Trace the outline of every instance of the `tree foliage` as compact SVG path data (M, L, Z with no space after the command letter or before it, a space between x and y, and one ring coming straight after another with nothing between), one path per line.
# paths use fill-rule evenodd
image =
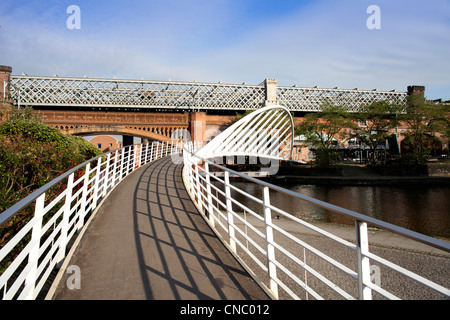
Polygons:
M66 171L99 154L99 150L89 142L80 137L71 136L62 134L58 130L43 123L34 115L30 108L18 110L13 108L6 116L7 121L0 125L0 213L42 186L49 182ZM15 215L0 227L0 248L28 222L33 215L33 206L29 206ZM30 237L28 234L0 264L0 275L7 266L27 243ZM46 198L51 199L65 189L65 182L61 182L46 192Z
M370 148L371 160L372 164L376 164L375 150L390 137L397 126L405 127L404 140L402 154L405 158L412 158L417 163L422 162L432 153L442 149L441 144L450 138L450 106L446 104L437 104L427 101L423 95L412 95L407 97L407 104L402 106L393 104L386 101L377 101L363 107L360 112L352 114L348 113L345 107L328 103L324 104L321 112L307 114L303 122L295 127L295 135L304 135L307 142L311 144L316 157L316 163L320 166L330 166L336 157L335 146L338 141L342 141L351 136L356 136L362 144ZM363 126L355 125L359 121L366 122Z
M375 164L376 160L375 155L376 148L387 140L386 139L392 135L392 131L398 124L398 119L397 114L401 111L401 107L390 103L386 101L375 101L370 104L363 106L361 111L354 115L355 120L361 120L366 124L363 126L355 126L354 131L356 136L364 145L368 146L371 152L372 158L370 159L372 164Z
M336 158L336 153L335 146L338 141L349 135L349 134L354 127L351 117L344 107L332 104L327 102L323 106L321 112L307 114L305 117L305 121L295 127L295 133L298 135L305 135L307 142L313 145L317 164L322 167L326 167L333 163Z
M408 129L405 135L405 139L408 143L409 147L409 152L416 163L421 163L430 152L431 148L436 148L435 143L430 143L431 140L444 139L448 139L450 135L449 129L450 111L449 106L444 104L437 104L427 101L423 95L412 95L407 97L406 112L400 115L401 121L405 123ZM435 137L432 139L426 137L428 137Z
M71 136L62 134L55 128L46 125L32 116L29 110L24 109L22 113L13 110L8 120L0 125L0 213L13 204L30 193L69 169L99 154L97 148L87 141L80 137Z

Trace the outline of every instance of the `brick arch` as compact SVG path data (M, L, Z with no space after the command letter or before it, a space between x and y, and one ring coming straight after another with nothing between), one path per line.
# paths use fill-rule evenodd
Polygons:
M165 135L154 132L147 130L147 127L125 126L117 125L84 125L80 124L80 125L63 126L59 125L52 125L56 128L65 134L76 135L80 136L91 135L101 135L106 134L121 135L125 135L138 137L151 140L164 141L171 141L172 139L170 135Z

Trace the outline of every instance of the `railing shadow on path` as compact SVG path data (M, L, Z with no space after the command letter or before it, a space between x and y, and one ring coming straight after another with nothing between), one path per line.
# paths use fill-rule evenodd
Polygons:
M211 299L226 300L270 299L222 244L197 210L186 191L182 179L182 165L173 163L171 157L166 157L141 168L125 179L113 192L106 203L102 206L81 240L79 247L67 265L78 265L81 275L81 289L69 289L67 284L72 274L66 274L59 283L52 299L107 299L186 300Z

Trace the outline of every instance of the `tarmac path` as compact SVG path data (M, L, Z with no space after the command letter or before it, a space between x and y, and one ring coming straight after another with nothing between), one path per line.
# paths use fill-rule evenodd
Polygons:
M261 289L223 245L198 212L188 195L182 181L182 165L177 165L172 162L170 156L156 161L137 170L124 179L112 192L91 221L73 254L60 272L60 281L51 289L50 298L56 300L68 299L77 300L186 300L202 300L206 299L231 300L269 299L265 292ZM72 272L64 272L69 265L79 267L80 279L80 288L69 289L67 283L73 283Z

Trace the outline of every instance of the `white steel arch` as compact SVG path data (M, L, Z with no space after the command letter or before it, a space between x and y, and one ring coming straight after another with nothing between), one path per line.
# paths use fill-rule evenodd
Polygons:
M294 127L293 118L288 109L280 105L273 105L264 107L253 112L238 121L221 133L202 148L196 154L200 157L205 159L226 156L249 156L288 160L292 159L292 155L294 136Z

